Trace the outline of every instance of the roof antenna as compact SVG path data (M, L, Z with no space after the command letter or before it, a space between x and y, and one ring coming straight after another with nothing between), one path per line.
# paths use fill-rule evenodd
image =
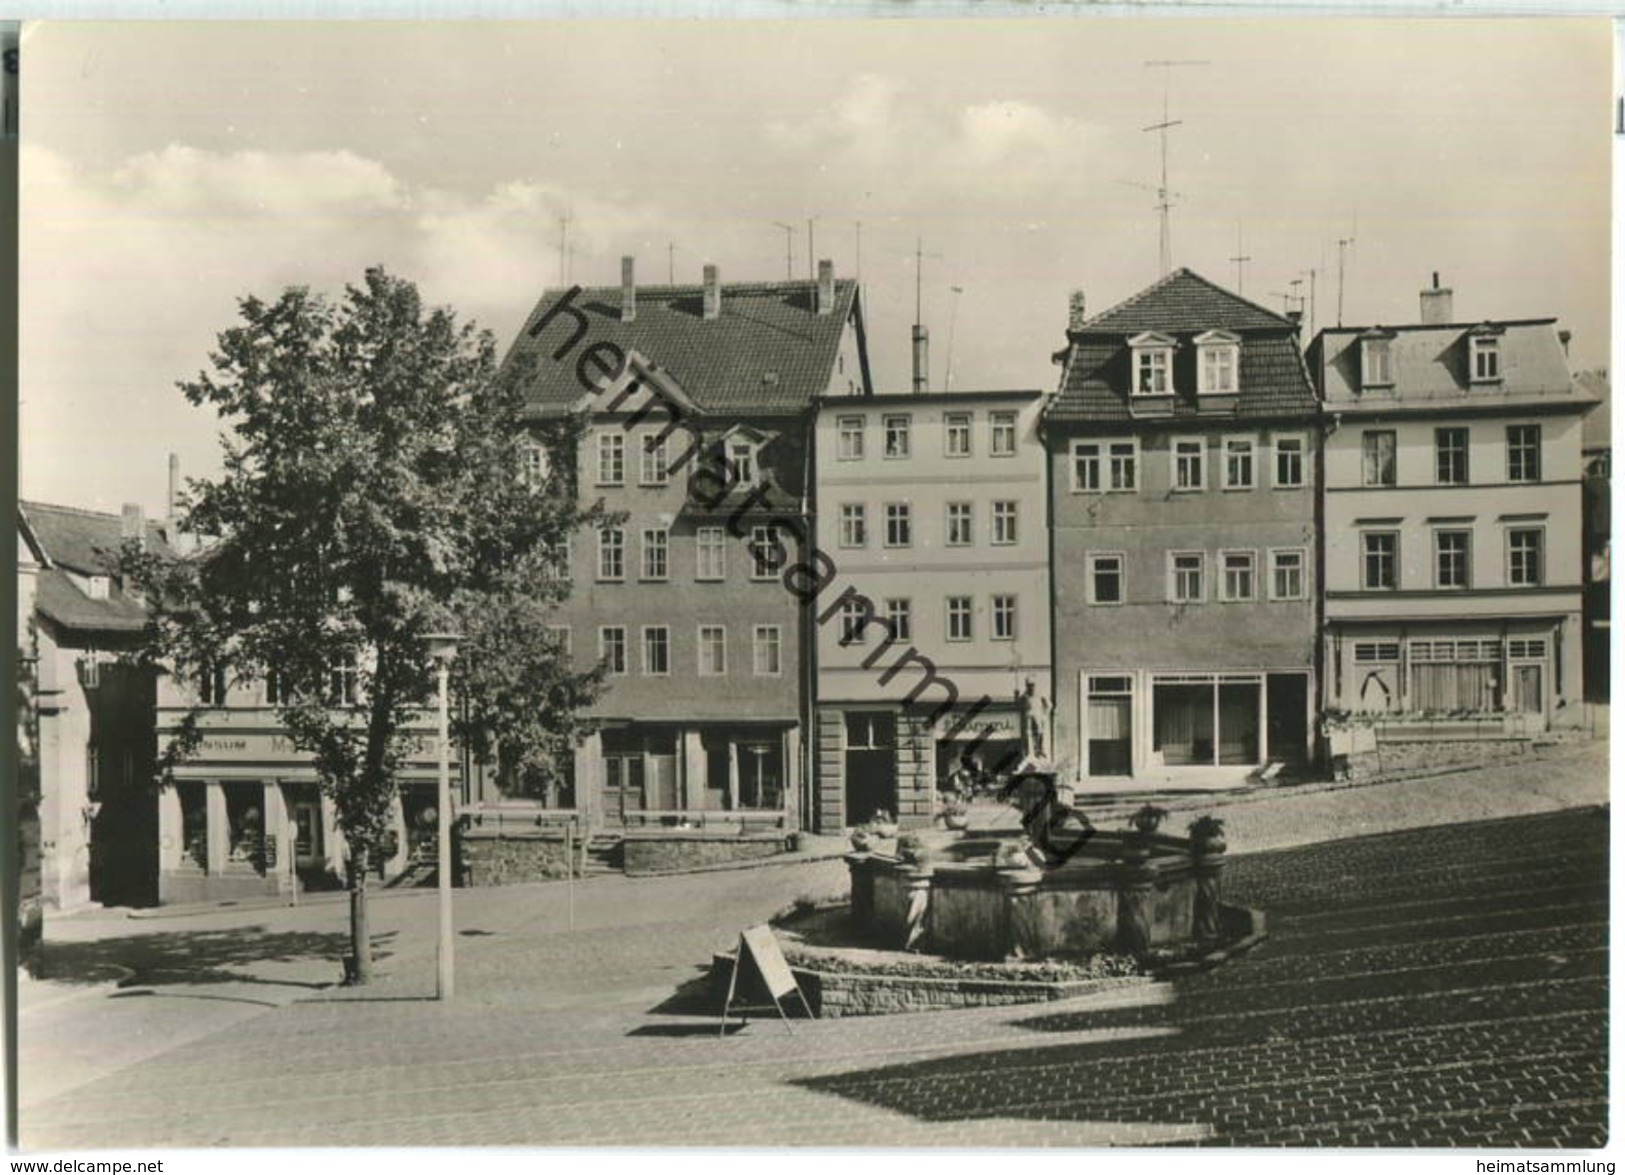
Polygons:
M1242 254L1242 229L1238 221L1237 230L1237 255L1229 259L1236 265L1236 290L1238 294L1244 294L1244 265L1253 259L1249 256Z
M1145 61L1145 67L1162 67L1164 74L1162 121L1143 128L1143 132L1158 131L1160 142L1160 181L1157 189L1160 226L1159 257L1162 275L1166 276L1171 270L1171 242L1170 213L1173 193L1168 189L1168 130L1182 124L1181 120L1170 120L1169 115L1169 101L1172 67L1210 65L1208 60L1164 60Z
M786 252L785 256L786 266L786 281L793 279L792 239L793 241L794 226L783 222L773 221L773 225L786 232Z

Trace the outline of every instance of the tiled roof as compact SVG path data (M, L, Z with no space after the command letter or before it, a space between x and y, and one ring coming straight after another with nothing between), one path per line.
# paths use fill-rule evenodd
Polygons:
M35 604L38 611L61 625L74 628L126 632L140 630L145 620L145 607L124 593L114 574L122 540L122 517L112 514L34 502L20 502L20 510L53 566L39 574ZM106 575L113 578L107 599L92 599L70 578L69 571L85 576ZM146 523L148 549L169 550L161 525L151 521Z
M1184 268L1070 331L1060 392L1048 410L1047 419L1059 423L1100 423L1252 417L1309 416L1316 410L1316 399L1298 350L1296 324L1219 287ZM1174 336L1180 345L1172 376L1177 395L1167 416L1145 416L1131 411L1129 394L1132 378L1129 338L1147 330ZM1193 337L1218 328L1241 335L1239 384L1234 413L1214 413L1194 395L1195 366L1190 352Z
M1589 371L1576 374L1575 381L1581 391L1596 398L1598 406L1587 414L1582 425L1582 444L1587 449L1611 447L1611 384L1606 372Z
M1196 333L1220 327L1236 331L1293 328L1291 321L1228 291L1188 269L1181 268L1084 323L1082 329L1088 333L1131 334L1147 330L1174 333Z
M38 612L64 627L82 630L129 632L140 631L147 616L144 607L123 593L117 585L110 586L107 599L91 599L62 570L52 568L41 572L37 583L35 606Z
M703 286L639 286L634 321L622 322L620 286L582 289L572 303L585 314L589 326L576 348L557 363L550 356L574 328L574 319L563 313L549 325L542 340L531 339L530 330L566 292L547 290L529 316L504 362L535 354L536 371L527 395L532 405L547 412L565 409L580 399L584 391L576 376L576 363L582 351L596 341L610 341L627 353L635 351L670 374L703 411L769 415L802 411L830 387L843 328L855 307L858 285L850 280L836 280L835 304L829 314L816 313L814 281L722 285L721 315L713 320L702 319Z
M24 501L19 504L41 546L55 565L87 575L113 573L122 543L122 516L78 508ZM167 546L162 525L150 519L146 524L148 549L164 550Z
M1494 323L1499 339L1500 380L1487 384L1473 384L1469 377L1469 334L1476 328L1471 324L1413 325L1383 329L1389 337L1391 388L1362 390L1360 336L1371 327L1341 327L1321 331L1310 352L1328 407L1374 406L1389 410L1414 407L1420 410L1474 406L1571 405L1581 410L1595 402L1595 394L1583 389L1571 375L1553 320Z

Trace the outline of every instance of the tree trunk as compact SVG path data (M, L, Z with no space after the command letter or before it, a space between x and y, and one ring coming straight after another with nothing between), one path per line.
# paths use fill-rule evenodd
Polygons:
M369 931L366 887L368 856L365 851L357 849L351 854L350 875L351 968L347 981L353 985L364 985L371 981L373 970Z

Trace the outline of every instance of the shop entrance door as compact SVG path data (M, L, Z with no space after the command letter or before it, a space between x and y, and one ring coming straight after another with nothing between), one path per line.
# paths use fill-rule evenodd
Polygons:
M847 823L855 825L868 821L881 809L895 817L897 810L895 715L883 712L850 712L846 715L845 790Z

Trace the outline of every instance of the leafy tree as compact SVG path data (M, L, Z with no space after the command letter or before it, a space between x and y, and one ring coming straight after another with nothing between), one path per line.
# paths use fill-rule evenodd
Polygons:
M398 772L417 749L424 710L434 704L434 675L426 656L425 634L446 628L466 634L457 669L466 711L458 733L478 751L519 767L575 743L578 710L600 689L601 670L576 674L544 620L568 588L557 555L575 529L604 521L601 507L580 505L571 461L526 473L530 446L573 452L577 429L567 422L540 436L526 428L522 370L499 370L492 338L441 309L425 310L414 285L373 268L337 302L292 287L274 302L242 299L239 324L220 334L210 370L179 386L193 405L214 407L223 422L224 475L190 483L180 529L201 537L200 552L183 560L127 549L123 570L150 603L143 657L188 681L269 679L291 743L310 756L348 847L354 982L370 978L365 882L389 828ZM167 770L196 752L208 707L201 701L185 714L159 765Z

